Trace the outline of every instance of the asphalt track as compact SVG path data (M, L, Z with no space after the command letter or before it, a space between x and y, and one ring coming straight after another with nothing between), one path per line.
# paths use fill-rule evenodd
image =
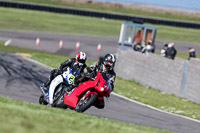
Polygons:
M118 38L112 37L102 37L82 35L63 34L41 33L27 32L5 31L0 31L0 40L5 40L12 39L11 45L28 48L42 50L50 52L55 53L66 55L74 56L77 51L75 49L75 42L80 41L81 45L80 50L85 51L89 57L89 58L96 59L100 56L102 56L109 52L116 53ZM136 124L141 125L145 125L150 126L154 128L166 129L167 130L184 133L199 133L200 129L200 122L173 115L149 108L149 107L141 105L131 101L115 95L111 95L111 96L106 102L106 106L104 110L99 110L93 107L85 112L90 114L107 118ZM40 94L39 86L42 82L46 81L50 71L49 67L36 63L18 55L4 52L0 52L0 95L13 98L35 103L38 103L38 98ZM64 45L63 49L58 49L58 44L60 40L64 40ZM102 43L102 51L98 53L96 49L98 43ZM35 46L35 38L40 37L41 41L39 46ZM182 51L184 51L187 45L181 44L185 47L180 47L179 52L182 48ZM194 43L195 48L197 49L200 47Z
M107 118L136 124L141 125L150 126L154 128L164 129L177 132L184 133L199 133L200 129L200 122L188 119L178 116L159 111L137 103L133 102L122 97L117 96L112 94L109 99L105 99L106 105L104 109L100 110L93 107L86 111L86 113L98 116ZM38 103L38 99L41 93L39 87L47 78L51 69L46 66L16 54L3 52L0 51L0 95L2 96L9 97L30 102L34 103Z
M11 45L25 48L29 48L38 50L47 51L53 53L70 56L75 56L75 54L79 51L85 51L90 59L94 59L96 60L101 56L103 56L108 53L116 53L116 51L118 47L118 37L112 37L92 36L87 35L71 34L50 33L31 32L17 31L10 31L0 30L0 40L7 40L11 39L13 41L8 45ZM188 48L191 47L195 48L196 52L200 52L200 44L176 42L176 48L178 52L188 52ZM164 41L156 41L156 51L160 51L165 43L168 43ZM60 40L63 40L64 44L62 49L59 49L59 44ZM76 51L75 47L78 40L80 43L80 49ZM36 38L40 37L40 45L36 47ZM100 52L97 51L97 46L100 42L102 47Z

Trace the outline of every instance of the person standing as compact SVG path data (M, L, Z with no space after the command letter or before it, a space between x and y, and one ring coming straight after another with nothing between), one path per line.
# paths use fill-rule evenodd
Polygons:
M188 60L191 58L196 58L195 49L190 47L188 50L189 52L189 56Z
M161 56L165 57L166 55L166 51L168 47L168 43L167 45L166 43L161 51Z
M150 41L149 39L146 45L146 48L147 52L152 53L154 53L154 49L155 49L153 46L153 42L151 38Z
M168 44L168 47L166 51L165 56L166 57L170 59L174 60L175 56L176 56L177 50L175 48L175 44L176 43L172 42Z

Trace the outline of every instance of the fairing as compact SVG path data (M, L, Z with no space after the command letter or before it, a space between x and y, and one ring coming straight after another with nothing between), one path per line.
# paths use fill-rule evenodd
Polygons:
M57 77L53 79L50 85L49 90L49 103L52 104L53 102L53 96L55 89L58 85L59 84L63 82L63 79L61 75L58 75Z
M102 100L103 98L103 96L107 96L110 92L110 87L105 87L105 88L103 87L104 85L107 86L106 82L104 80L102 75L98 72L97 71L97 75L95 79L96 80L90 80L85 82L81 84L73 90L71 94L67 95L66 93L64 96L64 102L65 104L70 106L74 108L75 108L78 101L81 97L83 93L84 92L85 92L90 89L93 88L97 91L95 92L96 91L91 91L85 96L86 98L89 94L90 93L95 93L96 95L100 95L99 100Z
M87 81L81 84L77 87L75 87L75 88L71 94L69 95L65 94L64 97L64 103L74 108L75 108L80 95L87 90L95 86L96 84L96 82L92 81Z

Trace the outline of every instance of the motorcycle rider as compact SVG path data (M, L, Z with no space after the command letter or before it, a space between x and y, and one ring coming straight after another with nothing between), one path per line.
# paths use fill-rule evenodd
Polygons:
M69 91L74 88L76 84L76 80L78 80L79 76L87 66L86 63L87 57L85 52L79 52L77 53L75 58L71 58L60 64L59 68L57 69L53 69L50 74L49 78L47 82L43 83L43 86L40 87L45 91L43 92L47 93L48 91L48 89L51 82L57 75L58 77L58 75L63 73L63 69L64 70L68 67L72 68L70 69L76 68L80 69L80 74L79 73L77 77L75 77L74 84L69 86Z
M103 61L99 60L101 61L95 63L89 67L87 67L85 74L85 75L87 78L91 78L94 79L96 75L97 72L99 72L106 75L110 80L111 82L111 89L112 87L111 93L114 89L114 84L116 76L116 73L114 72L114 68L116 60L116 57L112 54L106 54L103 59ZM105 105L104 100L102 100L102 101L96 104L95 103L95 107L100 108L98 109L103 109Z

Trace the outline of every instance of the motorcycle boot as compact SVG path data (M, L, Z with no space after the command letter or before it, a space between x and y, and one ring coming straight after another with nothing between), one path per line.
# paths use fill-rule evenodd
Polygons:
M44 82L42 86L40 86L40 87L44 95L46 95L48 92L49 91L48 88L49 85L46 85Z
M48 90L48 89L50 85L51 81L51 79L50 79L46 82L42 84L44 85L41 86L47 94Z

